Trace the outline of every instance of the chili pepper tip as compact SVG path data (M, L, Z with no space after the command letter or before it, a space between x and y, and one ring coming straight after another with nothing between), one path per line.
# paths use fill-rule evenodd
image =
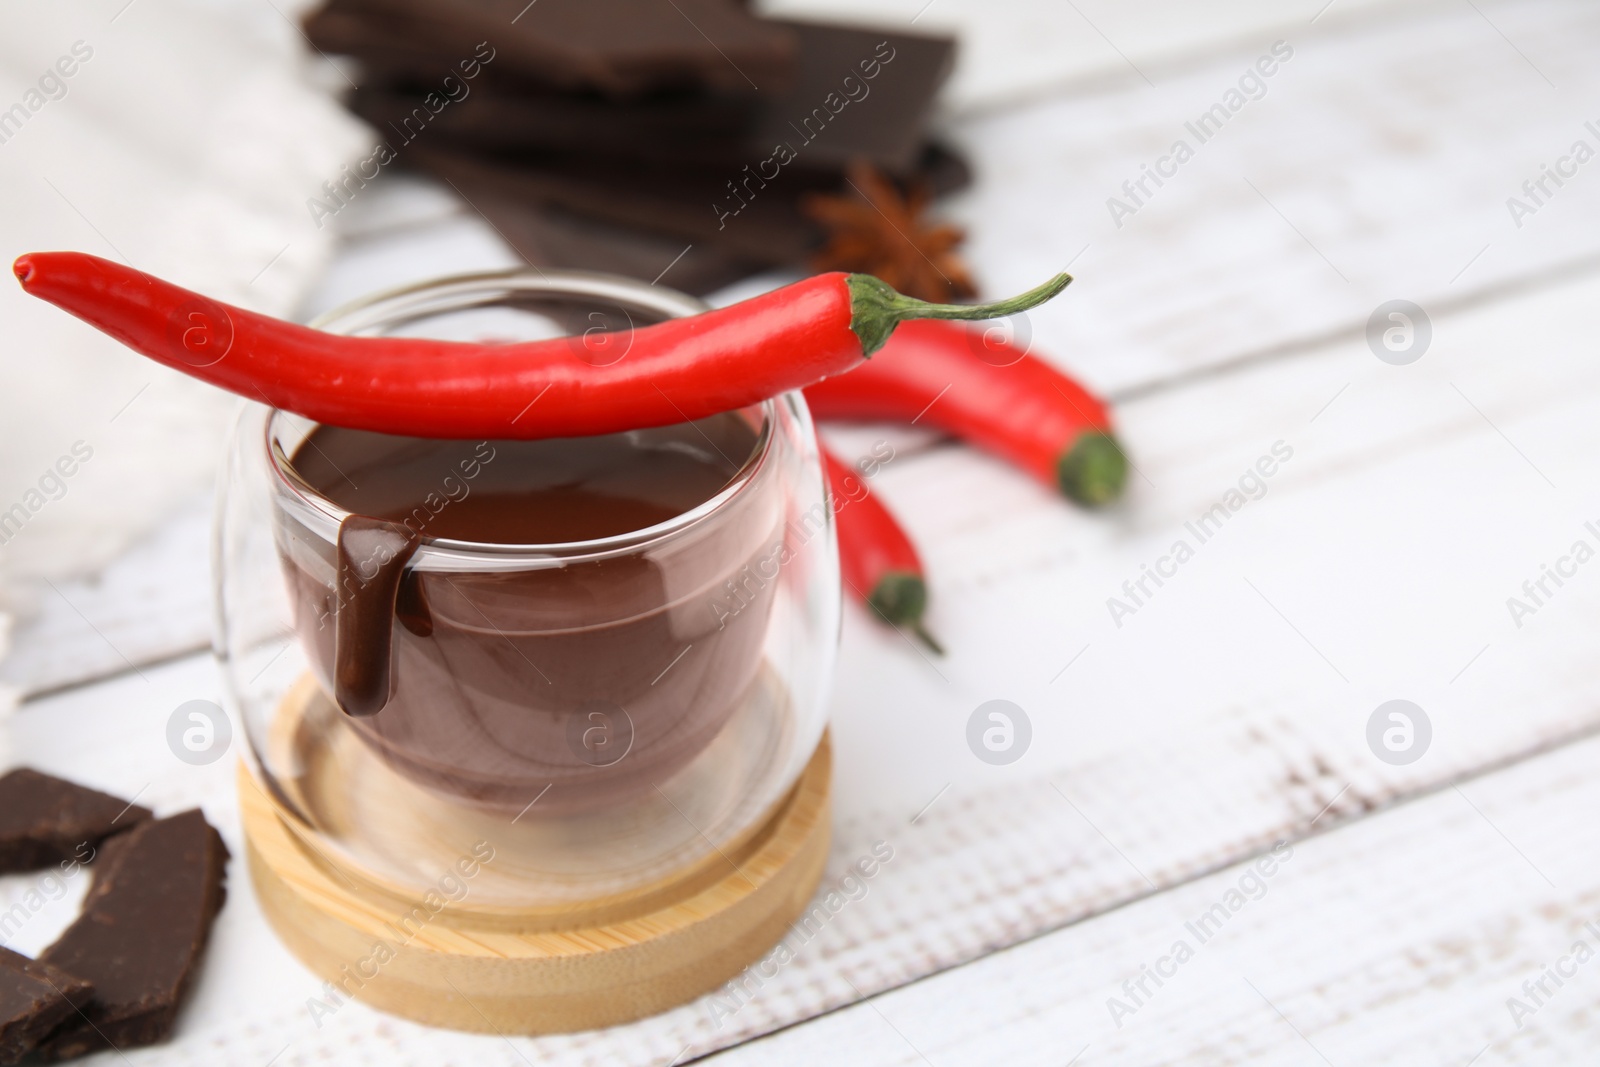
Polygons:
M1058 485L1065 496L1087 507L1099 507L1110 503L1120 496L1125 484L1128 461L1120 445L1112 435L1099 431L1089 431L1080 435L1074 443L1061 457L1058 464Z
M868 598L869 605L886 621L897 626L914 624L920 619L926 605L927 597L926 583L919 575L903 570L892 570L883 574L873 588Z
M944 651L939 642L923 627L922 618L927 602L927 588L924 579L918 575L907 571L889 571L877 582L868 598L868 603L884 620L897 627L906 629L923 641L936 654L943 655Z
M13 274L25 288L33 272L33 263L30 255L24 254L16 259L13 264Z
M930 650L941 657L946 654L943 647L922 624L919 622L909 628L910 632L923 642Z

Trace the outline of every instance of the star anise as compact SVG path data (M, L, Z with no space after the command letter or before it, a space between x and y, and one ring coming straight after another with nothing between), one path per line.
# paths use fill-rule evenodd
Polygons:
M965 239L964 230L949 224L928 222L923 215L932 197L926 183L914 183L904 195L884 173L863 162L849 167L846 191L838 195L811 194L802 201L803 210L828 230L828 242L812 259L813 268L873 274L902 293L929 301L944 302L976 296L976 288L967 269L953 250Z

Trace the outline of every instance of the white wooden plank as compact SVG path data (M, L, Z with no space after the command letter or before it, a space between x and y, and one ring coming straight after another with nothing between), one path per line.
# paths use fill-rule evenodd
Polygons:
M1590 739L1363 820L1221 872L709 1059L718 1067L831 1063L893 1065L1081 1064L1086 1067L1159 1063L1388 1065L1589 1063L1600 1025L1600 871L1591 859L1600 837L1591 813L1600 801L1600 784L1592 774L1600 743Z
M1243 37L1282 33L1304 28L1314 17L1322 25L1401 6L1391 0L1349 0L1330 6L1326 0L1302 0L1291 5L1260 0L1211 0L1203 5L1171 0L1143 0L1135 5L1110 0L1078 0L1069 4L1014 0L769 0L757 6L764 12L802 18L839 20L874 27L909 27L914 31L953 33L960 41L956 68L945 95L954 110L990 109L1076 83L1098 79L1140 82L1145 75L1159 80L1164 68Z
M1590 59L1600 34L1600 9L1574 0L1533 0L1518 4L1440 4L1343 26L1317 22L1281 36L1293 55L1203 143L1187 126L1233 91L1275 39L1264 33L1236 52L1179 68L1155 80L1065 95L956 123L952 130L973 158L979 182L949 209L968 229L970 258L987 293L1017 292L1068 264L1079 279L1066 296L1029 315L1040 351L1069 364L1102 390L1120 393L1229 360L1359 329L1380 302L1404 297L1430 310L1475 301L1521 281L1599 256L1600 176L1567 163L1577 174L1518 228L1506 202L1583 140L1598 151L1600 72ZM1158 186L1144 177L1181 139L1195 153ZM1108 204L1113 196L1138 211L1115 222ZM1129 195L1122 184L1141 180L1146 187Z
M0 661L0 683L33 694L124 671L209 646L211 635L210 539L212 493L206 492L183 503L151 535L139 541L96 576L37 584L37 601L15 634L9 656Z

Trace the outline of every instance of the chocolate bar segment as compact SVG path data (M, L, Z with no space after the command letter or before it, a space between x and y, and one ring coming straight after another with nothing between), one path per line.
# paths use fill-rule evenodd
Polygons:
M774 21L799 41L792 87L753 94L671 93L624 101L507 83L519 72L508 63L483 68L483 78L456 90L457 99L442 109L424 107L425 96L439 93L445 62L412 65L370 64L361 86L348 98L351 109L371 123L397 150L415 135L476 152L510 156L522 153L564 152L600 157L711 165L738 182L743 164L755 167L770 157L792 160L782 166L839 174L852 162L862 159L897 176L909 176L917 167L937 91L952 68L956 46L950 38L793 21ZM375 53L353 31L341 47L366 60ZM361 23L361 16L328 16Z
M85 862L94 857L93 848L107 837L128 830L151 817L151 812L121 799L32 769L20 768L0 777L0 874L38 869L62 862Z
M180 1004L202 954L212 924L225 899L224 878L229 851L198 809L147 823L106 843L80 916L39 959L89 981L95 989L93 997L69 997L78 1011L37 1047L36 1054L46 1061L66 1059L110 1046L121 1049L160 1042L171 1036Z
M423 102L432 85L363 85L347 97L348 108L374 126L396 151L414 136L424 136L479 151L510 153L539 149L618 156L681 155L693 149L704 155L746 138L758 112L747 99L729 95L663 94L622 105L590 94L510 91L484 81L475 85L459 100L433 114Z
M415 53L399 41L427 42L443 68L470 57L516 67L525 75L563 89L592 90L621 98L686 87L756 92L785 87L792 71L795 40L787 28L759 19L731 0L542 0L459 0L446 6L433 0L334 0L304 23L309 39L321 50L360 56L369 47L354 15L370 26L384 22L393 29L377 38L392 58L403 60Z
M797 164L813 170L843 171L850 163L862 159L897 176L907 176L917 168L937 92L954 67L955 42L952 38L803 22L780 21L799 41L795 75L791 86L782 93L764 94L761 114L740 153L746 162L772 154L775 146L783 143L794 149Z
M451 183L471 198L474 188L524 203L554 206L583 216L680 239L679 249L687 242L713 241L736 258L770 264L792 263L804 258L823 238L819 228L798 210L797 192L834 189L834 183L799 174L788 176L784 188L751 199L739 212L738 225L719 222L718 207L728 217L742 204L725 185L734 176L717 169L653 165L640 161L622 169L605 161L577 157L513 163L452 151L441 151L420 141L405 150L404 162Z
M18 1064L48 1034L75 1013L74 1002L84 1003L93 993L91 984L60 969L0 947L0 1065Z

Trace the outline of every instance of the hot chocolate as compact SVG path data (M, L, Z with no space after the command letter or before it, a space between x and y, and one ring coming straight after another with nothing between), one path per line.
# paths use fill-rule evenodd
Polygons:
M332 427L316 427L295 450L289 464L308 489L345 511L334 547L310 535L287 515L279 517L279 542L295 600L296 625L320 679L361 737L402 773L435 791L481 806L519 810L541 794L540 811L571 811L609 804L651 789L701 751L727 720L757 676L774 587L742 589L737 613L726 610L728 584L782 541L784 517L780 496L756 477L764 443L759 408L675 426L573 440L462 442L395 437Z

